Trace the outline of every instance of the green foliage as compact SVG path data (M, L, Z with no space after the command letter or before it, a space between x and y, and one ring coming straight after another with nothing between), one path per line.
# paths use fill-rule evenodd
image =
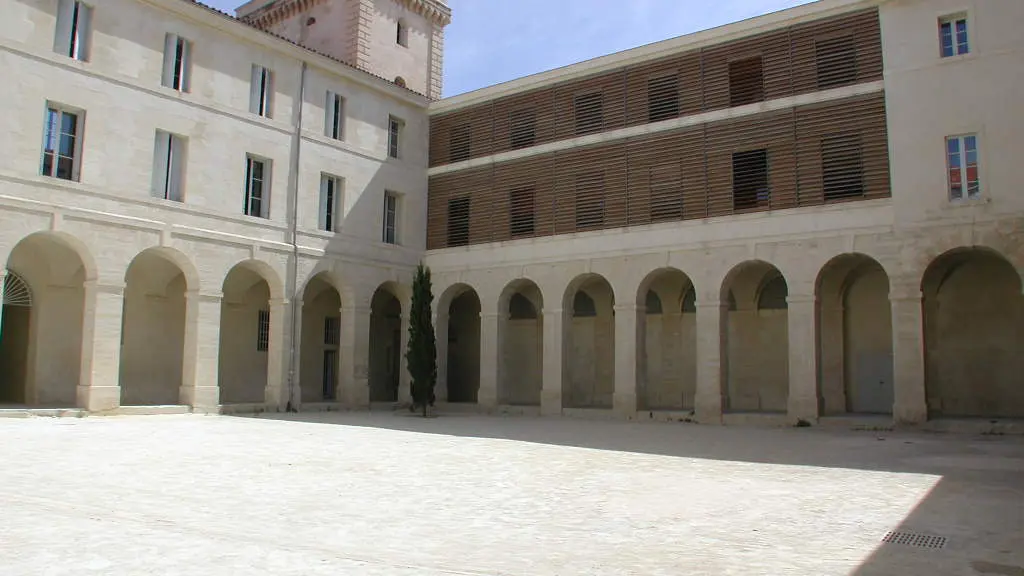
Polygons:
M414 280L410 315L408 347L405 356L412 381L411 386L413 409L421 407L425 417L427 413L427 407L433 405L435 400L434 390L437 376L436 347L435 335L432 320L432 303L433 299L430 270L421 263L417 268Z

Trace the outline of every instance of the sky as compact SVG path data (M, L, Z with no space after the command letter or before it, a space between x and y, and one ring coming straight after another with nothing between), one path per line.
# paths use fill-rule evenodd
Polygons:
M502 82L639 46L714 27L807 3L811 0L448 0L454 17L445 34L444 96L449 97ZM205 0L216 7L230 13L244 0Z

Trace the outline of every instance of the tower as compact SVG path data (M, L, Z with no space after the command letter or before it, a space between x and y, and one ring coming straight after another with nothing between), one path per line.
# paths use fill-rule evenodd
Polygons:
M238 18L265 31L278 35L303 46L349 63L356 67L400 84L434 99L440 98L442 93L443 29L451 20L451 11L444 0L251 0L235 10Z

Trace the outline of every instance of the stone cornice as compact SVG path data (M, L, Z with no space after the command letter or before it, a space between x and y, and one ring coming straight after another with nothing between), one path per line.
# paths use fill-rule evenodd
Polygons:
M423 16L435 24L442 26L448 25L451 21L452 10L443 1L435 0L396 0L401 4L405 6L409 9Z

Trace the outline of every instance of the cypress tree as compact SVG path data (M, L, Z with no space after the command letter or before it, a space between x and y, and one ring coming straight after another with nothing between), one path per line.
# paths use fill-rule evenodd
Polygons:
M406 354L407 367L411 377L411 390L413 403L412 410L422 406L423 416L427 417L427 406L433 406L435 399L434 394L437 372L435 335L432 323L432 303L433 299L430 270L421 263L417 268L413 283L408 342Z

